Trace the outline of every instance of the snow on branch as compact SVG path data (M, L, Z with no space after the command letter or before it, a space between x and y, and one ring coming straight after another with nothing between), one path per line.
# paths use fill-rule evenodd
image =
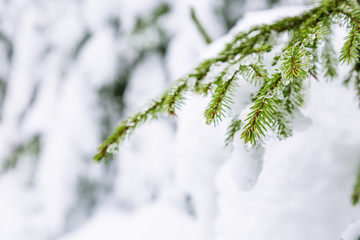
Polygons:
M230 144L237 132L241 131L240 137L245 141L247 150L258 143L270 131L274 132L280 140L291 136L292 132L290 124L294 115L303 106L306 89L305 81L311 77L317 79L317 66L321 66L323 75L328 78L337 78L337 62L353 64L353 68L346 79L347 83L355 81L355 89L358 90L360 100L360 69L358 61L360 57L360 11L359 4L352 0L323 0L312 9L297 16L284 18L271 24L265 24L253 27L249 31L236 34L231 42L227 43L224 49L214 57L206 60L201 63L189 74L179 80L157 99L152 101L147 108L129 117L118 126L114 131L99 147L98 152L93 158L97 162L107 158L108 153L113 153L126 138L144 123L163 115L176 116L176 112L183 105L186 92L212 97L205 112L206 123L218 125L227 116L226 111L232 108L234 100L233 94L239 86L239 81L246 81L260 87L259 91L255 93L250 109L246 119L234 119L229 127L226 139L226 145ZM339 56L336 55L331 42L331 28L336 25L345 26L350 30ZM269 66L264 59L270 59L269 55L273 60L273 66ZM288 39L285 43L282 39L285 35Z

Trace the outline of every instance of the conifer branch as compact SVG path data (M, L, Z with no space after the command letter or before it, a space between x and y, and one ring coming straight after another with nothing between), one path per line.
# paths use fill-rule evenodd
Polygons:
M225 145L226 147L230 145L233 141L236 133L241 130L242 121L239 118L238 120L238 116L235 116L232 120L230 126L229 124L228 130L226 134Z
M208 33L207 33L205 29L198 19L194 8L192 6L190 10L191 13L191 17L197 28L201 34L206 43L209 44L213 41L212 40Z
M345 79L344 78L343 84L347 87L353 86L357 95L357 97L359 104L359 108L360 106L360 54L359 52L359 56L356 62L351 70Z
M277 138L280 140L282 140L292 136L293 132L290 126L290 121L289 114L281 109L283 108L278 107L278 111L275 114L275 121L272 127L273 131L277 134Z
M265 136L265 132L267 131L267 127L271 128L271 124L275 121L275 115L276 111L274 101L273 99L274 95L273 91L278 87L281 82L282 78L280 74L275 74L269 81L264 88L260 90L254 102L254 105L250 109L252 110L245 121L247 122L244 127L241 137L245 143L249 142L253 145L256 144L256 139L260 138L261 136Z
M350 31L349 35L345 38L346 41L340 53L340 62L345 63L345 62L349 64L353 62L357 57L357 55L360 45L360 40L358 35L360 30L360 24L358 25Z
M215 92L211 101L205 112L206 123L209 124L214 123L214 125L217 125L222 119L222 117L225 117L225 108L230 109L229 103L230 105L232 102L232 94L236 85L236 77L240 70L235 70L231 75L229 79L226 80L215 89Z
M346 41L340 53L340 62L345 63L345 62L349 64L356 60L359 48L360 48L360 39L359 35L360 29L360 10L359 6L357 6L351 3L351 1L346 1L348 4L341 8L337 9L337 12L342 15L347 19L350 26L351 30L348 35L345 39Z
M334 49L330 40L328 39L327 39L322 50L321 57L321 61L324 71L324 76L329 79L333 79L337 77L338 76L337 69L337 65L338 61L336 57L336 53Z
M95 162L99 162L103 159L107 159L108 153L112 153L118 149L119 144L125 140L127 136L131 135L137 127L150 120L158 118L158 116L167 112L171 115L176 116L175 110L182 104L184 98L183 96L184 92L188 90L188 82L182 79L178 84L172 87L163 94L159 100L153 100L151 104L143 111L135 114L129 117L118 126L115 130L98 148L98 152L93 158Z
M94 156L94 160L98 162L107 157L107 153L117 149L119 144L140 125L163 114L176 116L176 112L184 102L186 92L190 91L204 95L212 94L212 98L205 112L207 123L218 124L225 116L225 110L230 107L238 75L251 83L260 85L260 89L253 102L250 113L245 120L240 137L248 144L255 144L269 129L277 132L279 138L285 138L291 136L292 132L289 126L294 113L304 104L304 96L305 92L304 81L311 76L316 77L318 57L317 51L322 40L326 41L321 54L322 66L325 77L336 78L336 62L335 53L329 40L329 31L334 24L346 25L351 29L339 56L340 61L350 63L359 58L360 37L360 12L358 3L351 0L322 0L318 6L298 16L285 18L270 24L265 24L253 27L249 31L236 34L233 38L217 56L206 60L199 64L192 73L181 79L143 111L137 113L123 121L107 139L100 145L98 153ZM274 50L277 43L276 39L280 37L282 33L290 33L290 40L281 53L275 53L274 62L275 67L269 71L273 74L268 78L267 70L263 65L262 60L267 53ZM345 83L353 82L360 98L360 64L356 62ZM228 146L237 132L241 130L241 120L233 120L229 128L225 142ZM220 66L221 71L214 74L213 69ZM234 72L234 66L238 66Z
M276 22L273 24L267 25L267 24L256 26L251 29L245 33L240 33L236 35L231 43L226 44L225 49L219 53L217 57L203 61L195 70L195 73L190 74L189 77L194 77L198 80L196 84L199 84L203 80L213 64L220 63L224 63L233 61L237 56L241 56L243 58L253 53L254 53L254 48L257 44L260 46L266 44L267 48L267 51L271 50L271 46L267 44L271 32L278 34L293 29L299 28L302 24L310 19L313 19L313 15L319 12L331 12L330 9L325 10L321 7L317 7L313 9L298 16L285 18ZM317 18L316 21L320 21Z
M290 115L291 115L300 109L304 104L304 94L305 90L303 85L303 81L299 79L295 79L292 84L283 89L284 97L284 103L283 105L286 112Z
M353 189L352 198L351 196L353 205L357 205L359 203L360 197L360 171L358 171L356 182Z
M283 81L285 81L286 86L287 85L295 79L298 78L304 79L308 77L309 61L310 60L305 58L307 58L307 53L304 47L303 46L298 44L289 48L283 55L282 59L282 63L280 67L281 73L282 73Z
M267 80L267 72L264 66L260 65L250 64L247 69L248 69L248 71L244 70L246 79L250 79L250 82L254 82L255 84L256 85Z
M350 1L345 1L344 0L345 4L333 11L342 15L347 19L350 24L352 23L356 25L360 24L360 10L358 5L354 4Z
M294 113L299 111L304 104L304 93L305 91L303 81L299 79L295 79L292 83L286 86L281 90L279 89L280 96L280 100L276 101L278 111L276 112L275 116L276 120L273 126L273 131L277 133L278 140L285 139L291 136L293 132L290 125L293 119Z
M360 74L358 71L354 81L354 86L357 96L359 106L360 108Z
M176 110L178 110L184 102L184 100L185 98L183 93L187 91L188 89L188 82L185 80L180 80L179 83L180 83L177 87L170 89L168 93L167 92L168 97L166 100L167 111L170 115L175 116L176 116Z

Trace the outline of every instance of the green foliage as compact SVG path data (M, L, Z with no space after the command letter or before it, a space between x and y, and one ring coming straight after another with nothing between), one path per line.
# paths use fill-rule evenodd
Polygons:
M1 121L2 111L3 103L4 101L7 87L7 83L6 80L0 77L0 119Z
M359 108L360 106L360 51L359 51L357 60L349 73L346 77L343 83L344 83L345 86L350 87L352 86L355 90L359 104Z
M5 45L6 49L6 53L7 57L10 62L12 61L14 49L13 50L13 45L9 37L5 35L5 33L1 31L0 32L0 42L1 42Z
M230 104L233 104L232 99L234 90L236 86L237 75L240 71L240 69L236 70L230 74L227 74L227 68L217 79L217 85L215 91L214 89L213 97L210 103L205 112L206 123L209 124L214 123L216 126L225 116L225 110L230 108Z
M201 34L206 43L209 44L213 41L212 40L208 33L206 31L202 24L200 22L197 16L194 8L192 6L191 9L191 17L195 25Z
M154 9L153 10L148 17L137 17L134 29L133 28L133 33L139 33L145 31L151 26L155 25L156 23L159 19L160 18L165 15L171 10L170 6L166 3L162 3Z
M78 43L73 51L73 54L72 55L73 59L76 59L79 55L81 51L91 38L92 37L92 33L90 31L86 31Z
M153 100L151 104L143 111L137 113L129 117L118 126L115 130L99 147L99 152L94 156L94 160L98 162L105 158L106 162L107 160L108 153L112 154L118 149L118 145L125 140L127 136L131 135L137 127L146 122L150 120L158 118L159 115L167 112L170 115L175 115L176 108L180 107L184 99L183 92L187 91L188 88L187 81L179 81L172 87L165 91L161 97L157 100Z
M225 146L229 146L233 141L236 133L240 130L242 125L242 121L238 119L238 116L237 116L233 118L231 123L228 128L226 140L225 138Z
M12 149L10 154L9 155L4 161L2 165L2 172L6 172L17 167L21 158L27 155L33 156L36 160L38 159L41 149L41 139L40 135L35 135L32 137L27 141L19 144Z
M358 52L360 46L359 42L360 40L359 33L359 29L360 25L358 25L350 31L349 35L345 38L346 41L341 51L340 58L340 62L344 63L345 62L349 64L356 60Z
M280 86L282 77L279 73L270 78L267 82L260 90L253 102L254 105L250 108L252 110L246 119L245 118L246 123L243 131L241 137L246 143L250 142L251 146L252 145L256 144L256 139L258 139L262 136L264 136L267 131L267 127L271 128L272 123L273 124L277 110L277 108L273 98L275 89Z
M290 82L291 82L296 78L301 78L303 79L308 77L308 69L307 67L309 63L308 62L306 58L307 52L304 47L305 46L300 45L296 45L289 48L289 49L285 51L282 58L281 57L282 63L280 69L281 71L283 80L287 86Z
M356 60L357 58L360 45L360 39L359 35L360 29L360 13L359 4L352 1L344 1L348 4L344 4L337 10L341 18L350 30L349 34L345 37L345 43L341 50L340 55L340 62L345 63L345 62L349 64Z
M251 64L247 66L243 66L243 71L242 71L244 78L248 80L250 82L254 82L256 86L257 85L267 80L267 72L264 66L262 65Z
M329 79L335 79L338 75L336 67L338 63L338 59L336 57L336 53L329 39L327 41L326 39L321 55L321 59L324 71L324 76Z
M355 205L359 203L360 197L360 171L359 171L357 176L356 183L354 187L352 197L352 201L353 205Z
M283 139L292 135L291 122L295 114L305 104L306 82L312 77L317 79L319 66L325 78L335 78L337 74L337 59L343 63L354 64L354 60L359 59L359 48L360 44L359 29L360 9L357 2L350 0L323 0L314 8L304 13L294 17L288 17L270 24L256 26L248 31L236 34L231 42L227 43L223 51L213 58L203 61L189 74L181 79L167 90L158 99L153 101L148 107L123 121L107 139L100 145L98 153L93 158L97 162L107 158L107 154L115 149L141 124L165 114L175 116L178 109L183 104L186 93L191 92L212 98L205 112L206 123L217 125L227 116L227 110L232 108L233 98L238 82L244 80L260 88L252 101L249 113L244 120L234 119L229 127L225 143L229 145L238 131L242 131L240 136L249 147L256 144L270 131L274 131L279 139ZM336 25L345 26L350 30L339 56L336 55L330 40L332 27ZM359 66L357 62L349 74L348 85L353 81L360 94ZM267 67L263 59L273 58L273 67ZM285 44L282 40L284 35L289 37Z

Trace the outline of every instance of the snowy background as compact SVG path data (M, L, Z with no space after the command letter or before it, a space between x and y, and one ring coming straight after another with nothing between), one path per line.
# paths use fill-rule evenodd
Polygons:
M224 149L225 124L215 128L205 125L203 113L208 100L189 95L186 104L175 119L163 118L139 129L108 165L93 163L92 158L98 145L120 121L158 95L173 81L187 73L202 59L217 53L233 34L250 26L297 14L308 8L306 0L172 0L106 0L64 0L60 1L30 0L0 0L0 240L79 240L112 239L141 240L147 239L166 240L305 240L357 240L360 236L360 209L351 205L350 198L360 160L360 114L354 92L341 86L341 81L328 82L310 79L306 106L294 121L295 135L285 141L267 140L265 148L255 148L249 153L244 150L243 144L237 137L231 149ZM200 21L215 41L208 47L190 17L190 7L194 7ZM237 96L239 104L245 105L251 89L246 83L241 83ZM339 51L345 33L344 29L337 29L334 38ZM349 69L343 65L339 78Z

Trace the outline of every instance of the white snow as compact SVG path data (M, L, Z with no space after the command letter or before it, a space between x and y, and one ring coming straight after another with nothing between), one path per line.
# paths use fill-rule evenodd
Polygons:
M195 236L195 227L194 220L165 203L161 201L155 204L150 204L130 214L111 208L105 208L95 214L92 219L88 221L86 225L81 226L76 232L70 234L66 237L60 239L62 240L96 239L116 240L124 238L136 240L151 239L168 239L181 240L186 239L193 240L197 239Z
M360 223L359 221L355 221L349 226L343 234L342 236L342 240L358 240L360 235Z

